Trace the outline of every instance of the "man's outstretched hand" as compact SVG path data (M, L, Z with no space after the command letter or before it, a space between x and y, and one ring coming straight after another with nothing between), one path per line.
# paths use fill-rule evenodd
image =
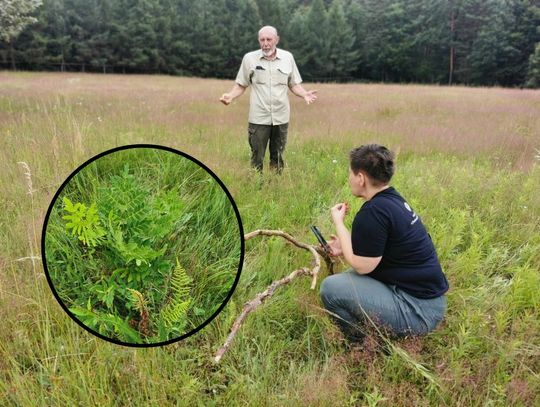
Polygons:
M228 93L224 93L219 100L225 105L229 105L232 101L233 100L232 96Z
M312 103L317 99L317 94L316 96L317 90L312 90L310 91L306 91L306 93L303 98L305 98L304 99L308 105Z

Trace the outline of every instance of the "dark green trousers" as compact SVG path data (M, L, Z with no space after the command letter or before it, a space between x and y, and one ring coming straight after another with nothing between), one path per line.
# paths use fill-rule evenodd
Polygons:
M287 140L288 124L274 125L262 125L249 123L248 128L249 143L251 148L251 166L259 171L262 171L266 149L269 143L270 161L270 168L275 170L279 173L282 172L284 165L283 155Z

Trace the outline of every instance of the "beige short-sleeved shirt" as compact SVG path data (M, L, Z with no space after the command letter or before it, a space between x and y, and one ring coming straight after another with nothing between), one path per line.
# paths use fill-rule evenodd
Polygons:
M260 49L244 55L241 66L236 78L236 83L244 87L252 86L250 98L249 122L255 124L275 125L289 123L290 109L288 94L289 88L302 82L301 77L292 54L287 51L277 48L275 60L267 60Z

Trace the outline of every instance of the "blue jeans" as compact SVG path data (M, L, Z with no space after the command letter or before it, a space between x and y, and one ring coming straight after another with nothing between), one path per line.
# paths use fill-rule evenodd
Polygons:
M351 269L345 272L327 277L321 284L320 295L326 309L332 313L334 319L346 337L352 341L361 341L367 332L365 328L372 324L367 319L366 315L379 326L385 327L393 336L424 335L435 329L444 317L446 309L446 297L442 296L431 299L423 299L412 296L393 285L387 285L366 275L361 275Z

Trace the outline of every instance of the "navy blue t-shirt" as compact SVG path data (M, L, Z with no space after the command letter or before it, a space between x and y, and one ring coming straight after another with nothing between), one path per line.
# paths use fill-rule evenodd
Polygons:
M392 186L378 193L370 200L364 203L353 222L351 236L354 255L369 257L382 257L381 261L369 276L384 283L395 285L404 291L418 298L433 298L443 295L448 289L448 283L442 271L435 249L430 237L420 219L404 199Z

